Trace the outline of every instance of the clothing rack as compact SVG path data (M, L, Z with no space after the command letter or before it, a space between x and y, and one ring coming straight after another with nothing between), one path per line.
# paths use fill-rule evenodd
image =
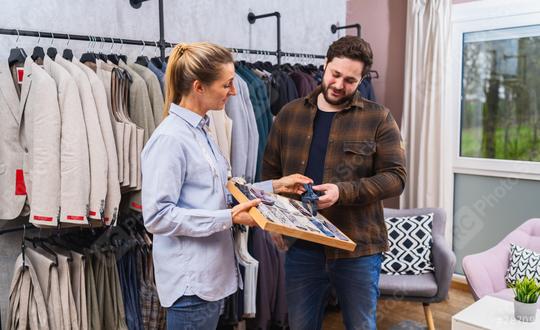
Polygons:
M355 28L356 30L357 37L360 37L361 35L361 25L358 23L354 24L353 24L342 26L338 26L335 24L331 25L331 32L335 34L338 30L344 29Z
M83 35L62 33L46 32L29 30L9 29L0 28L0 35L11 35L19 37L21 36L43 38L66 40L75 40L80 41L108 43L125 45L130 45L157 47L162 51L162 57L165 58L164 48L171 48L178 44L164 41L149 41L112 37L108 37L88 35ZM305 53L279 52L273 51L252 49L236 48L228 48L231 52L239 54L246 54L265 55L278 56L280 62L282 56L291 57L325 59L324 55L311 54Z

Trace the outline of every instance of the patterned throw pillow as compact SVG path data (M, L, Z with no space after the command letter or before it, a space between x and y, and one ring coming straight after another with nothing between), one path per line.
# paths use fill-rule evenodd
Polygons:
M385 252L382 264L382 273L386 274L405 275L416 275L433 272L434 269L431 258L433 213L428 214L408 217L391 217L385 219L388 232L389 244L389 251Z
M540 254L531 250L512 243L510 249L510 264L506 274L505 279L508 284L513 284L517 280L526 277L532 278L540 283Z

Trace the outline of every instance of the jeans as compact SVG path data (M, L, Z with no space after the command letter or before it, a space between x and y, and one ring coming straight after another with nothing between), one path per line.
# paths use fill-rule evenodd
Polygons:
M168 330L215 330L219 321L220 311L223 303L223 299L216 301L206 301L194 295L192 296L181 296L171 307L167 308L166 319Z
M291 330L310 330L321 329L327 300L331 286L335 288L343 316L343 320L347 329L354 329L367 330L376 329L376 315L377 299L379 295L378 283L381 268L382 254L378 254L354 258L327 260L323 249L313 249L297 247L293 245L287 253L285 262L287 301L289 316L289 322Z

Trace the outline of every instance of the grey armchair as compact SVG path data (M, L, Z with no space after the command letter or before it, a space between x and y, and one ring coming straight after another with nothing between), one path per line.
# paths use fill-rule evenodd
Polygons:
M432 246L432 259L434 266L434 273L423 274L419 275L393 275L381 274L379 282L380 298L387 299L422 302L428 328L431 330L435 329L432 314L430 308L430 304L440 302L447 298L452 276L455 269L456 259L454 254L446 242L444 235L445 231L446 214L443 209L437 208L423 208L419 209L408 209L402 210L388 209L384 209L384 217L397 217L422 215L430 213L434 213L432 228L433 243Z

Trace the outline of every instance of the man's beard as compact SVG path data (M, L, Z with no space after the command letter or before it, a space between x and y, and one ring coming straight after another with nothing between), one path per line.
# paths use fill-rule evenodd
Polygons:
M332 100L329 95L330 91L330 90L327 85L323 82L322 84L322 88L323 96L327 103L337 106L343 105L349 102L353 99L356 92L356 91L348 95L346 94L340 98L336 100Z

